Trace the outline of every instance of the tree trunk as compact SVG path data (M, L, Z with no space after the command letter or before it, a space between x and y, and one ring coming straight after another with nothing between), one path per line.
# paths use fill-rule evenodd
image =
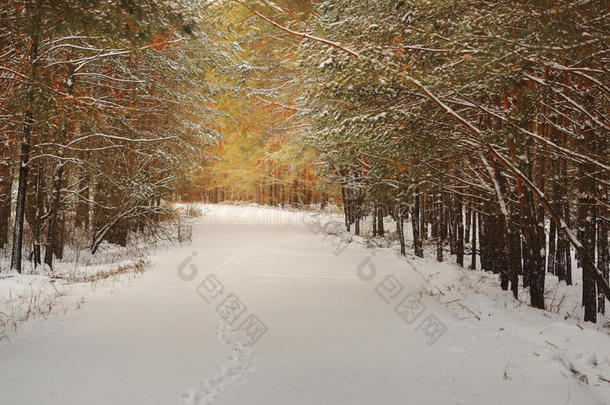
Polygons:
M43 195L44 186L43 167L43 163L41 159L37 160L36 187L36 195L35 210L32 227L33 241L32 252L34 268L41 264L41 238L40 238L43 207L43 201L44 193Z
M60 213L61 191L63 182L64 168L65 162L63 159L65 153L63 146L60 146L53 181L53 187L51 204L49 210L49 224L47 232L47 246L44 261L51 269L53 266L53 256L63 259L63 215L60 219ZM74 72L72 70L67 81L67 94L71 96L73 93L75 81ZM67 118L64 118L61 130L61 138L62 142L67 142L68 138L68 125Z
M347 188L344 184L341 188L342 194L343 205L345 224L347 232L350 232L350 227L349 216L350 218L349 206Z
M492 223L492 234L495 235L494 240L494 248L493 252L494 256L494 273L500 274L501 290L508 290L509 282L509 264L507 258L507 245L510 243L507 237L507 231L501 218L503 217L501 213L496 213L493 218Z
M472 209L472 224L471 247L471 261L470 270L476 270L477 266L476 262L477 260L477 236L476 238L477 232L477 214L475 209Z
M595 257L596 241L596 217L595 202L591 196L595 189L594 181L586 174L591 173L590 167L581 169L581 177L579 183L580 195L579 199L578 220L578 227L582 235L582 241L586 254L590 257ZM597 306L597 300L596 281L591 275L590 264L585 260L581 260L580 264L583 270L583 291L584 321L596 322Z
M599 175L603 176L600 182L596 188L597 194L600 204L598 204L597 227L597 265L605 280L609 280L610 264L610 256L608 236L608 223L610 211L607 207L610 207L609 188L607 183L608 179L608 173ZM598 290L598 311L605 315L606 302L606 298L610 300L610 297L605 297L600 287ZM601 157L606 153L609 143L607 137L599 137L597 148Z
M2 249L8 244L8 235L10 223L12 194L12 171L10 159L11 159L10 146L3 146L6 153L2 154L5 160L0 164L0 249Z
M531 305L536 308L545 309L544 295L545 287L545 277L546 269L544 261L545 254L540 242L544 240L544 235L540 235L541 229L544 230L540 223L543 219L538 217L536 209L534 205L534 198L531 190L525 190L527 222L525 228L527 247L527 262L529 266L530 282L530 291ZM532 178L532 165L529 156L529 144L526 147L526 171L528 178Z
M456 239L457 243L456 250L456 260L457 264L463 267L464 265L464 231L463 216L462 195L457 194L455 199L456 205L455 209L457 213L455 213L457 238Z
M598 245L597 249L598 255L597 266L607 281L609 278L609 267L610 269L609 261L610 257L608 238L608 223L599 214L598 219L598 233L597 237ZM598 311L603 314L605 314L605 304L606 298L601 291L598 294ZM608 200L606 191L602 197L602 201L607 202ZM607 185L602 188L607 189Z
M435 225L436 245L437 261L442 263L443 259L443 243L442 234L441 230L443 226L442 219L443 219L442 212L443 208L442 203L442 193L434 193L435 205Z
M404 233L404 222L402 208L400 204L399 203L399 207L397 211L397 218L395 218L396 222L397 231L399 238L401 255L405 256L406 254L405 240Z
M466 242L470 240L471 220L471 205L470 203L466 203L465 222L465 228L464 239Z
M23 130L20 154L20 161L18 187L17 193L15 213L15 221L13 235L13 241L11 261L11 270L21 273L21 267L24 220L29 167L28 165L29 161L31 136L34 123L32 108L34 100L34 84L31 84L27 96ZM31 45L30 54L30 60L33 61L31 78L32 83L36 82L37 74L37 40L33 40Z
M544 309L545 305L544 298L544 292L546 268L545 263L541 262L542 253L540 243L541 239L539 235L539 221L534 203L534 197L531 190L523 186L522 182L518 180L517 185L519 195L521 231L523 238L521 245L523 265L523 285L530 288L530 295L531 305L537 308ZM530 157L530 150L531 146L529 142L524 145L524 154L525 158L521 165L521 170L528 178L532 178L532 165Z
M518 224L519 217L517 209L511 208L511 220L509 224L509 231L507 236L509 239L508 254L508 258L510 269L510 274L511 290L515 298L518 299L518 290L519 276L522 272L521 261L521 252L519 231L516 224Z
M377 207L377 229L378 235L383 237L385 232L384 229L384 225L383 221L385 214L384 208L385 206L383 204Z
M565 281L567 278L567 265L566 260L567 250L569 250L569 243L562 232L556 232L556 239L555 258L553 259L554 273L560 281ZM559 159L556 164L555 171L557 178L554 182L553 190L555 209L562 214L563 218L567 221L568 217L563 210L563 207L567 198L566 193L562 190L565 189L567 180L563 175L563 164L562 159ZM552 255L549 251L549 262ZM563 184L559 184L561 180Z
M420 219L419 234L421 241L427 240L427 231L426 212L427 210L426 197L425 193L421 193L419 198L420 210L419 208L420 216L419 214Z
M548 242L549 246L548 251L547 268L547 272L551 274L556 274L556 266L555 262L556 254L556 237L557 235L555 222L551 220L549 230L549 238Z
M566 285L572 285L572 263L571 246L569 242L562 232L562 236L566 243L565 254L566 276L565 274ZM570 202L568 196L566 195L563 202L564 219L568 228L571 226L571 222ZM567 163L564 159L562 171L562 177L564 181L564 184L567 183Z
M448 222L450 222L449 218L447 215L448 205L449 207L448 201L448 197L446 197L441 191L440 196L441 200L445 202L440 205L442 205L441 220L441 239L446 242L448 235Z
M80 199L78 200L76 209L75 218L75 227L84 229L85 231L89 230L90 220L90 213L89 202L90 194L89 179L87 175L84 170L81 173L81 182L86 185L82 189L82 197L84 201Z
M457 252L457 234L456 230L455 209L455 201L453 195L449 193L447 200L447 216L449 239L450 254L454 256Z
M414 252L416 256L423 258L423 248L420 231L420 196L419 187L416 187L414 191L414 201L411 221L412 225L413 238Z
M489 257L488 251L489 253L488 245L489 247L489 239L487 236L487 219L483 213L479 213L478 223L479 249L479 255L481 267L481 270L486 271L490 271L488 256ZM483 207L484 211L487 205L486 203Z
M53 258L61 245L61 231L58 222L59 217L58 213L59 209L61 194L61 189L64 166L63 160L59 160L55 169L53 184L53 188L51 201L49 209L49 223L47 231L47 244L44 261L50 268L53 268ZM59 155L62 156L62 151L60 150Z
M377 222L376 218L377 214L377 205L375 204L374 203L373 208L371 213L372 223L372 236L375 237L377 236Z

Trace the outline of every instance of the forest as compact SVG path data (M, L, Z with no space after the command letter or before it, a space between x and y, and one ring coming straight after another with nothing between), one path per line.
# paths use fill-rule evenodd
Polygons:
M610 6L606 0L429 0L216 0L5 0L0 6L0 247L4 259L0 274L19 274L26 267L37 274L51 274L69 246L84 243L92 256L104 245L128 246L133 235L172 240L164 224L179 217L174 203L243 204L289 209L340 212L345 233L395 244L401 255L453 263L467 271L483 271L498 278L498 288L539 310L549 309L548 277L565 286L579 285L583 322L604 324L610 298Z

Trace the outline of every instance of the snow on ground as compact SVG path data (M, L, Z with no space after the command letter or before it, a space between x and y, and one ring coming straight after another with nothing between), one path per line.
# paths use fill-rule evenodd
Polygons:
M134 241L128 247L124 247L103 243L96 254L92 255L84 246L66 246L63 260L55 262L53 271L47 266L34 267L32 262L24 260L21 274L7 270L10 266L10 252L6 250L0 251L0 325L0 339L10 339L23 322L36 318L45 318L51 315L62 315L73 309L79 309L93 291L100 288L113 288L119 281L129 281L147 268L146 256L151 247L142 241Z
M115 289L97 289L79 310L28 322L13 336L0 344L0 403L5 404L331 404L397 404L406 402L440 404L610 404L610 338L608 329L568 318L562 313L535 310L498 289L495 275L463 270L453 264L397 255L395 246L381 241L373 242L345 233L340 215L312 215L302 212L251 206L206 206L193 235L193 244L160 250L150 258L153 268L129 283L118 283Z

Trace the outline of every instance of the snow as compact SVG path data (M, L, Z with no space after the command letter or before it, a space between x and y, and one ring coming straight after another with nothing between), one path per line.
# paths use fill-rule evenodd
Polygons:
M28 321L0 345L0 404L313 404L429 403L434 404L610 404L610 363L610 339L607 328L565 318L564 314L532 309L497 287L497 275L461 269L451 263L436 263L428 253L424 259L397 256L394 244L350 235L344 230L342 217L336 214L316 214L256 206L207 206L194 231L192 244L159 250L149 258L153 267L136 278L116 280L86 293L86 300L79 310ZM255 318L260 322L254 344L242 325ZM0 279L2 290L15 280Z
M333 61L333 59L334 58L330 57L328 58L319 64L318 68L321 69L326 68L324 67L328 66L332 65Z
M99 288L112 287L119 281L130 281L146 267L144 245L139 241L132 241L135 243L125 248L103 242L97 255L92 255L89 250L84 248L84 243L65 247L64 260L55 262L53 271L46 266L35 268L31 261L23 261L21 274L11 271L0 273L0 340L9 339L13 333L17 332L23 322L36 318L46 318L52 315L62 315L74 308L79 308L89 293ZM9 269L11 253L7 250L0 250L0 268Z

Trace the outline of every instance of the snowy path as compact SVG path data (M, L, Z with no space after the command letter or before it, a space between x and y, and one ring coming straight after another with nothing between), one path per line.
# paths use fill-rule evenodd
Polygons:
M101 292L89 298L83 308L59 320L30 322L20 333L0 345L0 404L224 404L382 404L415 403L444 404L589 404L604 403L604 390L579 383L561 362L539 344L535 335L544 327L527 316L503 319L501 331L497 320L462 319L432 298L424 298L425 311L411 326L399 317L393 307L410 292L418 296L425 286L423 277L386 249L370 257L370 250L354 243L337 256L331 240L299 224L268 225L224 217L210 222L202 219L190 247L172 248L153 257L154 267L129 286L124 286L111 294ZM215 308L230 292L248 306L234 325L238 325L253 313L269 328L252 346L242 346L218 315ZM208 304L195 289L208 274L214 274L224 287L223 294ZM431 346L425 332L416 329L420 321L432 313L448 330ZM390 304L385 302L375 287L390 273L405 287ZM180 278L176 268L191 256L191 260ZM189 264L195 264L196 273L192 281L182 280L193 270ZM363 281L373 268L378 272L371 281ZM392 294L390 282L384 284L386 297Z

